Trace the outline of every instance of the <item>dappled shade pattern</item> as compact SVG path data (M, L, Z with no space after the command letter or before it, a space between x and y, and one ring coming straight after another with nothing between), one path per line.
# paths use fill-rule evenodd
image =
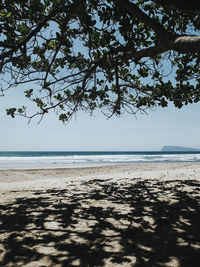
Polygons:
M62 190L55 189L46 191L42 190L32 192L29 198L17 198L15 202L0 206L0 266L113 266L200 266L200 202L199 189L200 183L196 181L170 181L160 182L156 180L123 179L115 181L109 180L74 181L66 183L66 188Z

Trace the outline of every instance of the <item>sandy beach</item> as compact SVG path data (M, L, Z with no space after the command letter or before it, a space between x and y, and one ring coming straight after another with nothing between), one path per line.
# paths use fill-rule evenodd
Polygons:
M108 166L60 169L4 170L0 170L0 266L27 266L31 267L58 266L169 266L200 266L200 164L194 163L172 163L158 164L145 164L113 165Z

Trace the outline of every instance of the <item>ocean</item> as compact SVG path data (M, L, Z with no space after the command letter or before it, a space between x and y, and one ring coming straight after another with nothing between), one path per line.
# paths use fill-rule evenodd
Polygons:
M200 162L200 152L172 152L150 151L113 151L70 151L29 151L0 151L0 169L19 169L34 168L59 168L76 167L97 166L113 164L145 163L153 163L176 162Z

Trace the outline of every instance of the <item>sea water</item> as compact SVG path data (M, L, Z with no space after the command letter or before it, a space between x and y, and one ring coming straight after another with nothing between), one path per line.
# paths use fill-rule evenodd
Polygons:
M58 168L75 167L96 166L114 164L142 163L153 163L176 162L200 162L200 152L171 152L149 151L139 151L141 152L133 151L72 151L18 151L0 151L0 169L15 169L38 168Z

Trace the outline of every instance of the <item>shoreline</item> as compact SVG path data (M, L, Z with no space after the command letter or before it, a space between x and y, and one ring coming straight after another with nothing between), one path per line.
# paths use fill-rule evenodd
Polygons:
M42 170L61 169L76 169L83 168L83 169L87 168L91 168L106 167L113 166L140 165L160 165L181 164L179 165L186 164L200 164L200 161L137 161L133 162L115 162L101 163L75 164L77 163L68 164L65 166L57 164L54 165L54 164L47 166L40 165L36 166L31 166L31 165L27 167L28 166L20 167L0 167L0 172L3 171L9 170L11 171L20 170L24 171L29 170Z

